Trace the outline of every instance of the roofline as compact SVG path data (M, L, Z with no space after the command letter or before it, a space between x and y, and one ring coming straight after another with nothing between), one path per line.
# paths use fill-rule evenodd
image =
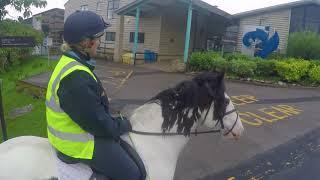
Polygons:
M120 8L115 11L116 14L126 14L124 13L129 12L136 8L138 6L148 1L151 1L149 0L137 0L124 6Z
M32 17L35 16L46 13L50 11L59 10L63 10L64 12L64 9L58 8L54 8L46 11L43 11L43 12L32 15Z
M216 6L211 5L201 0L193 0L193 3L198 6L211 12L219 15L228 19L232 19L232 15L220 9Z
M213 6L201 0L193 0L193 4L199 7L207 10L211 12L219 15L228 19L232 19L232 15L231 15L224 11L218 8L216 7L218 6ZM115 13L120 14L118 15L124 14L133 10L138 6L151 0L137 0L124 6L115 11ZM177 1L184 2L188 2L185 0L179 0Z
M235 19L241 18L254 15L257 14L262 13L279 10L282 9L286 9L298 6L305 5L309 5L313 4L320 5L320 1L316 0L299 0L301 1L297 1L283 4L267 7L253 10L240 13L235 14L233 15Z

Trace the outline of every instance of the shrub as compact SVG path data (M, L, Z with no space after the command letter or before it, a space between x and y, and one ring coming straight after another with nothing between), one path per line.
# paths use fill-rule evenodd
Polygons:
M304 77L306 76L311 64L309 61L304 60L300 60L288 59L290 60L276 62L276 70L279 75L282 79L283 80L290 82L295 82L299 81Z
M312 67L316 66L320 66L320 60L315 60L311 61L311 63Z
M314 66L309 72L309 77L312 82L316 83L320 83L320 66Z
M251 60L252 58L246 55L239 53L227 53L229 54L225 54L224 58L228 61L237 60Z
M268 56L267 59L272 60L282 60L287 58L285 54L281 54L276 52L277 53L273 53Z
M210 71L208 70L219 71L224 70L227 66L227 62L221 57L219 53L211 52L196 52L191 55L189 63L189 66L191 70L203 70Z
M231 68L230 66L231 73L235 75L243 78L252 77L257 68L257 63L254 61L237 60L233 60L232 62L231 60Z
M288 43L287 53L289 57L301 58L309 60L312 59L320 59L320 53L319 55L320 49L320 37L317 33L313 32L295 32L297 33L293 33L289 36Z
M264 77L275 76L277 74L276 69L276 62L278 61L274 60L257 60L256 63L257 63L257 67L255 73L256 75Z

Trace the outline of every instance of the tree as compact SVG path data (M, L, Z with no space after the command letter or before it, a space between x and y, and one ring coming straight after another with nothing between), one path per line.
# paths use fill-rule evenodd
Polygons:
M23 12L23 15L25 18L30 16L32 13L30 9L33 6L38 8L42 8L46 6L47 5L47 1L45 0L0 0L0 21L7 15L8 11L6 11L5 7L9 5L10 5L20 12Z

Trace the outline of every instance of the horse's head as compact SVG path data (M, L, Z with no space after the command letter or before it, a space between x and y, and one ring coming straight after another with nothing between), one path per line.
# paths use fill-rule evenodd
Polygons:
M225 91L224 77L224 73L203 73L193 79L198 85L202 92L199 95L200 101L199 103L201 108L201 116L200 120L199 125L204 125L209 128L219 128L222 130L222 134L227 137L232 137L238 139L242 134L244 130L243 126L238 113L235 108L230 98ZM208 107L208 102L210 104Z
M225 136L231 136L238 138L242 133L244 129L239 116L234 107L231 100L225 92L224 77L224 73L203 73L191 80L182 82L174 88L168 89L160 93L151 100L156 100L160 101L162 112L163 120L162 128L163 132L169 132L173 127L177 127L177 132L189 135L192 130L200 125L204 125L211 128L220 128Z

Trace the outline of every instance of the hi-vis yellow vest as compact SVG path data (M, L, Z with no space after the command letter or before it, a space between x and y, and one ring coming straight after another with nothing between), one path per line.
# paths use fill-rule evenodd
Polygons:
M88 72L97 82L96 78L89 68L85 66L73 59L66 56L62 56L55 69L50 79L48 86L46 97L46 111L47 125L48 138L51 144L59 151L68 156L75 158L88 159L92 159L94 148L94 136L85 131L78 125L61 109L57 93L61 80L65 77L71 73L76 70L82 70Z

